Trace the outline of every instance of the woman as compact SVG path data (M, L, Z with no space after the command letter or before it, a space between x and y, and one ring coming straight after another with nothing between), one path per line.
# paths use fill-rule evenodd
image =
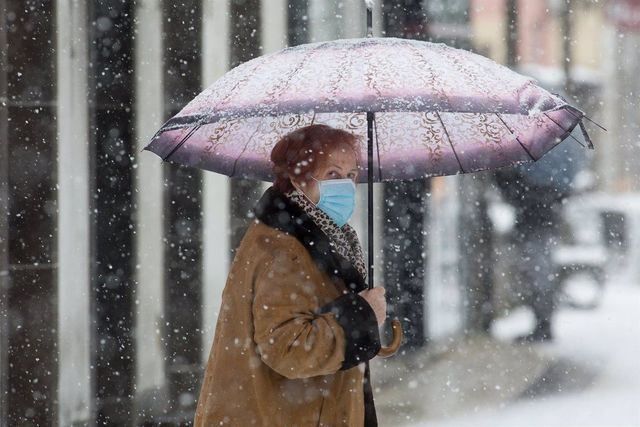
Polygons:
M238 426L369 426L377 424L366 363L380 351L379 327L387 317L383 288L368 289L365 282L366 268L357 235L347 222L353 211L358 168L357 139L350 133L322 125L311 125L288 134L277 143L271 152L275 181L255 207L255 220L249 227L236 253L224 291L212 349L207 366L195 416L195 426L233 425Z

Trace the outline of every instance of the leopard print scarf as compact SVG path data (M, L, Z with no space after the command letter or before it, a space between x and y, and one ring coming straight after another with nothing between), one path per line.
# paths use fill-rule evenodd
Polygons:
M295 189L285 194L288 198L305 211L320 228L329 238L332 246L335 246L338 253L353 264L362 277L366 280L367 271L362 248L355 230L347 223L340 228L327 214L316 206L298 191Z

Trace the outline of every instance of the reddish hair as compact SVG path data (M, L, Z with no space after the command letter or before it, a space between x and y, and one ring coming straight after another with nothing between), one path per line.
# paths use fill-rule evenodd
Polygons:
M303 177L307 179L322 166L326 165L330 153L341 144L345 144L352 148L356 155L356 161L359 160L359 148L358 137L352 133L321 124L314 124L292 131L280 139L271 151L271 158L275 179L273 184L275 188L284 193L294 189L290 181L290 177Z

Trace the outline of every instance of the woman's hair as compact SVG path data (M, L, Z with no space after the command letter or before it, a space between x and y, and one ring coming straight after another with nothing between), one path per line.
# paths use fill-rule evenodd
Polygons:
M356 155L356 161L359 161L359 146L358 137L352 133L320 124L315 124L298 129L287 134L278 141L271 152L271 159L275 176L274 187L284 193L294 189L290 181L290 177L300 177L306 179L321 167L325 165L329 154L340 145L345 144L351 147Z

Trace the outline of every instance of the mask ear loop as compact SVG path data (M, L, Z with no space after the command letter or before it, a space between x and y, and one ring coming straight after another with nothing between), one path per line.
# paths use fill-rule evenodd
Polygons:
M306 193L299 188L297 186L291 178L290 181L291 183L298 193L302 194L309 202L315 206L317 206L317 204L312 201L307 195ZM310 175L313 180L319 181L316 179Z

